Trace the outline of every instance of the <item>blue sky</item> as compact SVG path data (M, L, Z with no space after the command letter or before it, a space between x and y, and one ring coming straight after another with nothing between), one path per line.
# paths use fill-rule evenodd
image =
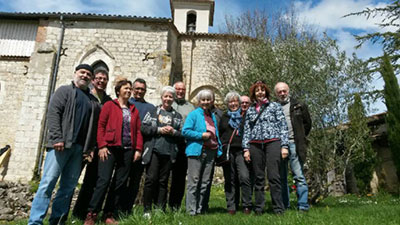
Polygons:
M319 32L327 32L331 38L336 39L340 47L349 54L354 52L361 58L366 59L372 56L376 56L381 54L381 47L368 43L361 49L355 51L354 47L357 43L352 34L363 34L382 30L375 24L381 21L379 17L367 20L363 17L356 17L342 18L343 15L353 12L360 11L366 8L382 7L392 1L386 0L215 0L215 12L214 27L210 28L210 32L218 32L223 24L225 15L230 15L234 17L248 10L260 9L273 10L281 8L289 4L293 4L298 11L300 19L305 22L314 26ZM169 0L63 0L0 0L0 11L7 12L77 12L107 14L146 16L171 18ZM383 89L383 81L378 78L373 83L376 89ZM375 105L379 112L387 110L382 102Z

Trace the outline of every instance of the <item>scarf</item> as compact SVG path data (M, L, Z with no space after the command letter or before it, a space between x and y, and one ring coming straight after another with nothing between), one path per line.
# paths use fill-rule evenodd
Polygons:
M258 114L260 112L261 106L268 103L269 102L267 98L264 99L260 102L257 101L255 108Z
M230 118L228 124L233 128L239 130L239 128L242 118L241 113L241 109L237 109L239 110L233 112L228 110L227 114L228 114Z

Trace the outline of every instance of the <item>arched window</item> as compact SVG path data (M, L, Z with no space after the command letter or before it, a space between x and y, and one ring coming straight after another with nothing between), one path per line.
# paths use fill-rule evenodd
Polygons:
M186 26L187 26L186 32L196 32L196 23L197 17L196 12L192 11L190 11L189 13L188 11L187 18L187 22Z
M96 69L101 67L107 70L108 72L109 70L109 69L106 63L105 63L101 60L97 60L99 61L95 61L92 65L93 69L96 70Z

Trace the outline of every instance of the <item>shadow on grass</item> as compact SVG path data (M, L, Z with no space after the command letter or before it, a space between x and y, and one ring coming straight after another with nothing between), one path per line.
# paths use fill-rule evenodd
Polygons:
M216 206L209 208L206 214L216 214L227 213L227 209L223 207L217 207L219 206L215 207Z

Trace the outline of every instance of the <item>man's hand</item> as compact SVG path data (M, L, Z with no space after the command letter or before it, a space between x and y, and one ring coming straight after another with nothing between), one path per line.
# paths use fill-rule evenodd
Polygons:
M104 161L108 159L108 155L111 154L107 148L108 147L104 147L100 149L98 154L101 161Z
M135 151L134 156L133 162L134 160L134 162L138 161L141 157L141 152L139 151Z
M63 151L64 149L64 142L57 142L59 143L55 143L53 146L54 149L58 151Z
M289 153L287 148L281 148L281 151L282 159L284 159L288 157Z

